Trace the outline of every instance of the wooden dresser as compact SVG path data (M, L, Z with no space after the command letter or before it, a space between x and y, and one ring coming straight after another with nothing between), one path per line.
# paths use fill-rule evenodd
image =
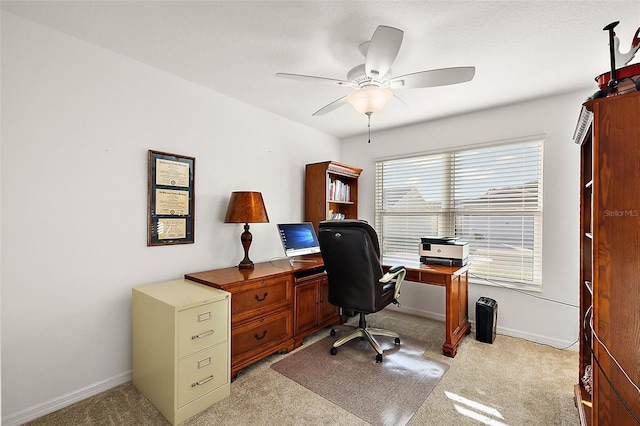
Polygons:
M640 286L640 91L591 101L584 104L574 139L580 146L581 164L580 187L581 200L580 235L580 349L578 381L574 391L582 425L618 426L640 424Z
M287 258L270 262L256 263L254 269L241 269L233 267L187 274L184 278L232 293L231 314L231 377L235 378L240 370L261 359L276 352L288 352L301 344L305 336L327 325L340 323L340 318L337 309L330 307L331 313L327 313L318 306L324 306L322 298L321 284L326 277L323 271L323 263L320 255L312 255L304 258L313 261L290 264ZM322 319L317 319L316 312L322 312Z

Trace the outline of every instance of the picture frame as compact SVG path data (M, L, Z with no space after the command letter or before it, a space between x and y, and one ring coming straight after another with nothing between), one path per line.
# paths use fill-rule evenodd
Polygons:
M147 246L162 246L180 244L193 244L195 227L195 158L188 156L152 150L148 150L148 197Z

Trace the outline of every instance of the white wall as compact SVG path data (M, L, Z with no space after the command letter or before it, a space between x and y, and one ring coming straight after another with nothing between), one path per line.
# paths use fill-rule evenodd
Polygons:
M350 137L342 142L340 161L365 169L359 181L359 215L373 224L374 218L374 161L381 158L440 150L444 148L515 139L541 134L545 135L543 174L544 195L543 204L543 260L542 293L528 293L578 306L579 214L579 147L573 143L572 138L582 102L597 89L594 82L593 89L523 103L386 131L375 131L375 116L372 116L372 130L371 143L367 144L367 136ZM497 332L559 347L570 346L578 338L579 322L578 308L542 300L507 289L471 284L469 290L469 313L471 321L475 321L475 302L482 296L491 297L498 302ZM444 320L444 292L442 288L408 282L404 287L400 299L402 311Z
M243 225L222 224L231 190L255 190L263 193L271 223L251 225L254 238L250 253L253 261L265 261L283 254L274 224L303 219L304 164L338 158L339 140L249 106L166 73L2 11L2 148L1 165L2 402L3 424L17 424L129 379L131 366L130 298L132 286L182 277L184 273L234 265L243 258L239 239ZM147 152L151 149L196 157L195 244L160 247L146 247Z

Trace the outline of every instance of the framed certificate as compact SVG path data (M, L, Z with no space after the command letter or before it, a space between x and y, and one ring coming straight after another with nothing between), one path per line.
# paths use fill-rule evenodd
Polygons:
M194 187L195 167L195 158L174 154L149 150L148 155L148 235L147 246L155 246L194 243L194 223L195 191Z

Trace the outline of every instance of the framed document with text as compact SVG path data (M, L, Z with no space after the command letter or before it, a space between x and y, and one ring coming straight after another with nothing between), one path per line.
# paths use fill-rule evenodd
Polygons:
M174 154L149 150L148 155L148 237L147 246L153 246L194 243L194 218L195 196L194 184L195 170L195 158Z

